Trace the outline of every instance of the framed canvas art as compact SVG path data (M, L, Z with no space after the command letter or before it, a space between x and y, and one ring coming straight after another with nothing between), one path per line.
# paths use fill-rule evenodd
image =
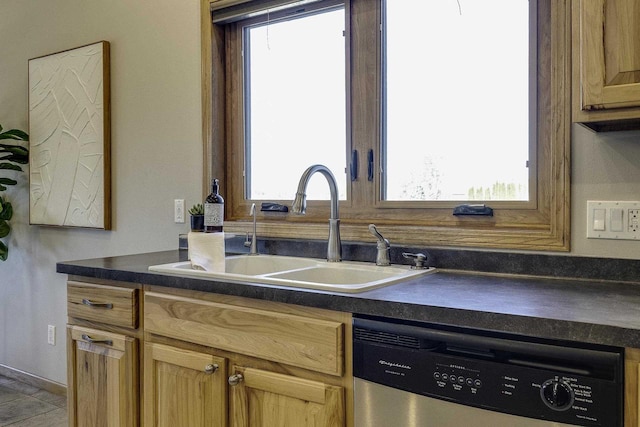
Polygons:
M30 159L29 174L30 224L103 229L111 229L110 198L110 78L109 42L102 41L96 43L36 58L29 60L29 113Z

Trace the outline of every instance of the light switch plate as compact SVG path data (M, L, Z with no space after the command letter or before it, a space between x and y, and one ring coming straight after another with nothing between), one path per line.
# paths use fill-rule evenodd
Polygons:
M184 199L175 199L174 202L174 222L177 223L185 223L185 204Z
M49 345L55 346L55 342L56 328L54 325L48 325L47 334L47 341Z
M587 238L598 239L640 240L640 201L587 201Z

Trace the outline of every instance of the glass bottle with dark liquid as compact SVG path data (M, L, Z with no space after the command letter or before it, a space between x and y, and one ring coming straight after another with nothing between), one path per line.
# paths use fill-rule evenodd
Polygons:
M204 232L223 232L224 208L224 199L219 193L219 179L213 179L212 186L212 190L205 200L204 207Z

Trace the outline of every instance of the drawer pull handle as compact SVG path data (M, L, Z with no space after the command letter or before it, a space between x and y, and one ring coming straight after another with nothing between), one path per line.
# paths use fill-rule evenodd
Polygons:
M82 334L82 339L87 342L94 344L104 344L110 346L114 345L112 340L97 340L92 338L88 335L86 334Z
M88 299L82 299L82 304L85 305L92 307L101 308L112 309L114 304L110 303L100 303L94 302Z
M204 372L207 374L212 374L217 371L218 367L219 368L218 364L209 364L205 366Z
M241 374L233 374L235 375L231 375L228 379L228 384L232 386L236 386L237 385L244 380L243 375Z

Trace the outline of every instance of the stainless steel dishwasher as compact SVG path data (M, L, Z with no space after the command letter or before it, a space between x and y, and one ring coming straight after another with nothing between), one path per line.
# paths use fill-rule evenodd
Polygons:
M584 346L496 333L359 316L354 319L354 371L355 427L504 427L585 426L623 427L624 349L600 346Z

